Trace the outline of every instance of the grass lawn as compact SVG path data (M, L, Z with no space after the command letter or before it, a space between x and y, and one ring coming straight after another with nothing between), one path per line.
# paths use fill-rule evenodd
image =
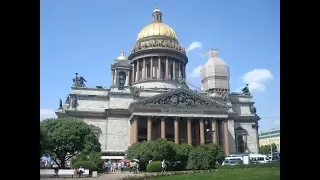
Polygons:
M280 180L280 169L281 168L278 167L274 168L261 168L253 169L247 170L249 169L231 170L215 172L203 173L190 174L180 175L161 177L152 178L152 180L204 180L208 179L227 180Z

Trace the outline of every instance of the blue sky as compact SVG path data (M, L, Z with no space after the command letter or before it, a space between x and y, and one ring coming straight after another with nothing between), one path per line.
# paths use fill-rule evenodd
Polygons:
M201 84L198 74L201 66L206 62L205 54L208 48L219 48L221 58L229 65L231 77L231 90L235 91L249 83L256 102L257 112L262 118L259 123L260 131L279 126L280 118L280 6L279 0L205 0L199 1L173 0L141 0L137 1L125 0L110 1L104 0L41 0L40 21L40 59L41 63L40 74L40 113L41 117L54 117L53 111L58 107L59 98L64 99L71 91L72 80L76 71L87 80L87 86L93 86L100 85L109 87L111 79L110 64L119 56L122 49L125 51L125 55L128 56L140 30L151 22L151 14L157 4L163 15L163 21L174 29L178 37L180 44L189 49L188 54L189 62L187 66L188 81L200 86Z

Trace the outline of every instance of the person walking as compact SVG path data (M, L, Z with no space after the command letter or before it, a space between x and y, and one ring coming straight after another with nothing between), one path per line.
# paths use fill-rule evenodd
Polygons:
M166 166L164 158L161 164L162 170L162 172L165 172L165 168Z

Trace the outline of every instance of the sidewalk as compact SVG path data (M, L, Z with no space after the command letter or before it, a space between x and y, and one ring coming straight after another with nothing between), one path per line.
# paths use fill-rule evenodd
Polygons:
M136 176L134 175L138 176L142 175L143 177L143 174L135 174L127 172L121 173L120 172L120 171L116 172L112 172L105 174L102 175L97 178L91 178L93 177L85 178L77 178L75 179L92 180L119 180L121 178L129 176ZM62 177L58 178L42 178L39 180L69 180L73 179L74 180L73 178L69 177Z

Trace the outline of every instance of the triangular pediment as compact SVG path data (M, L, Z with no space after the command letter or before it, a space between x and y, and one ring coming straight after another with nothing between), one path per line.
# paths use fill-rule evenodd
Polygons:
M183 88L180 88L167 92L141 100L131 103L131 106L154 106L173 107L194 108L213 108L226 109L226 110L230 108L226 103L220 102L205 96L195 91L189 89Z

